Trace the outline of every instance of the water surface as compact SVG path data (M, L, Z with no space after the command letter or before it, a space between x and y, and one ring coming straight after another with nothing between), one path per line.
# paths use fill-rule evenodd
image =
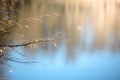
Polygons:
M4 72L11 80L27 80L25 79L34 80L120 80L120 68L119 70L120 64L120 40L119 33L120 35L119 20L120 20L119 13L119 5L120 3L113 1L97 1L92 2L92 0L90 1L85 1L73 0L69 1L67 0L63 1L63 0L60 1L52 0L52 2L48 0L37 0L33 1L32 0L28 1L22 1L21 4L20 15L19 13L18 19L21 21L18 21L19 25L17 26L21 28L16 29L14 33L12 35L12 43L17 44L15 43L20 43L24 41L27 41L38 40L42 38L52 38L56 40L54 41L45 42L34 45L27 47L17 47L13 49L9 49L8 53L10 57L20 58L17 60L28 61L36 61L41 63L30 63L26 64L22 63L17 63L13 61L7 61L7 63L12 67L7 68Z

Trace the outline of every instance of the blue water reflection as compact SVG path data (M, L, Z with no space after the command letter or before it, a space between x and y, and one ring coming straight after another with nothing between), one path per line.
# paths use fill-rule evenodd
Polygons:
M13 67L13 71L14 72L10 73L12 80L27 80L25 79L34 80L119 80L120 78L119 73L120 75L120 68L119 70L120 64L120 54L116 53L114 54L112 53L108 50L92 52L91 53L88 51L82 51L80 54L78 49L77 53L76 58L73 62L71 61L67 61L66 58L66 49L64 44L62 47L57 50L55 55L53 56L49 56L43 55L45 54L43 50L43 54L40 55L37 55L34 60L45 64L22 64L11 62L10 63Z

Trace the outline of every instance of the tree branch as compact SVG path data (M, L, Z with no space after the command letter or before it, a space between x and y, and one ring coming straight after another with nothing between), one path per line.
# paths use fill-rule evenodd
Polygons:
M0 47L14 47L27 46L29 45L38 43L43 42L54 41L54 39L50 38L44 38L46 39L36 40L32 41L23 43L24 44L7 44L9 45L4 44L0 44Z

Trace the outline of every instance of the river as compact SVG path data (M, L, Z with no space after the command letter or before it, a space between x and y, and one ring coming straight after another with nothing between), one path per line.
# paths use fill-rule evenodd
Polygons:
M11 57L16 59L14 60L33 62L31 61L35 61L39 63L21 63L9 60L5 61L6 64L1 65L0 73L0 77L5 76L3 80L27 80L25 79L34 80L120 80L120 75L119 77L120 71L120 34L119 29L120 23L120 19L119 15L120 11L120 2L115 0L92 0L88 1L84 0L47 0L21 0L21 6L19 15L17 15L18 21L17 20L18 27L10 37L11 44L16 44L21 43L27 41L27 42L36 40L45 39L55 39L54 41L50 41L33 44L29 46L18 47L10 48L6 53Z

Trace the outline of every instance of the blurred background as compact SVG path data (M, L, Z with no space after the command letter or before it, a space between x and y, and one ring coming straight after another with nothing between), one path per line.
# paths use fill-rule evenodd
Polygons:
M0 33L0 44L19 44L25 41L29 41L38 40L44 38L54 38L57 40L47 42L39 43L26 47L25 46L21 47L8 48L3 52L11 58L16 58L16 60L29 61L37 61L41 63L35 63L31 64L31 63L26 64L12 61L8 60L4 60L0 59L0 80L27 80L25 79L34 80L120 80L120 50L120 27L119 29L120 23L120 16L119 18L120 10L120 0L63 0L0 0L0 31L9 26L5 25L12 25L18 26L7 34ZM0 52L1 54L4 48L0 46Z

